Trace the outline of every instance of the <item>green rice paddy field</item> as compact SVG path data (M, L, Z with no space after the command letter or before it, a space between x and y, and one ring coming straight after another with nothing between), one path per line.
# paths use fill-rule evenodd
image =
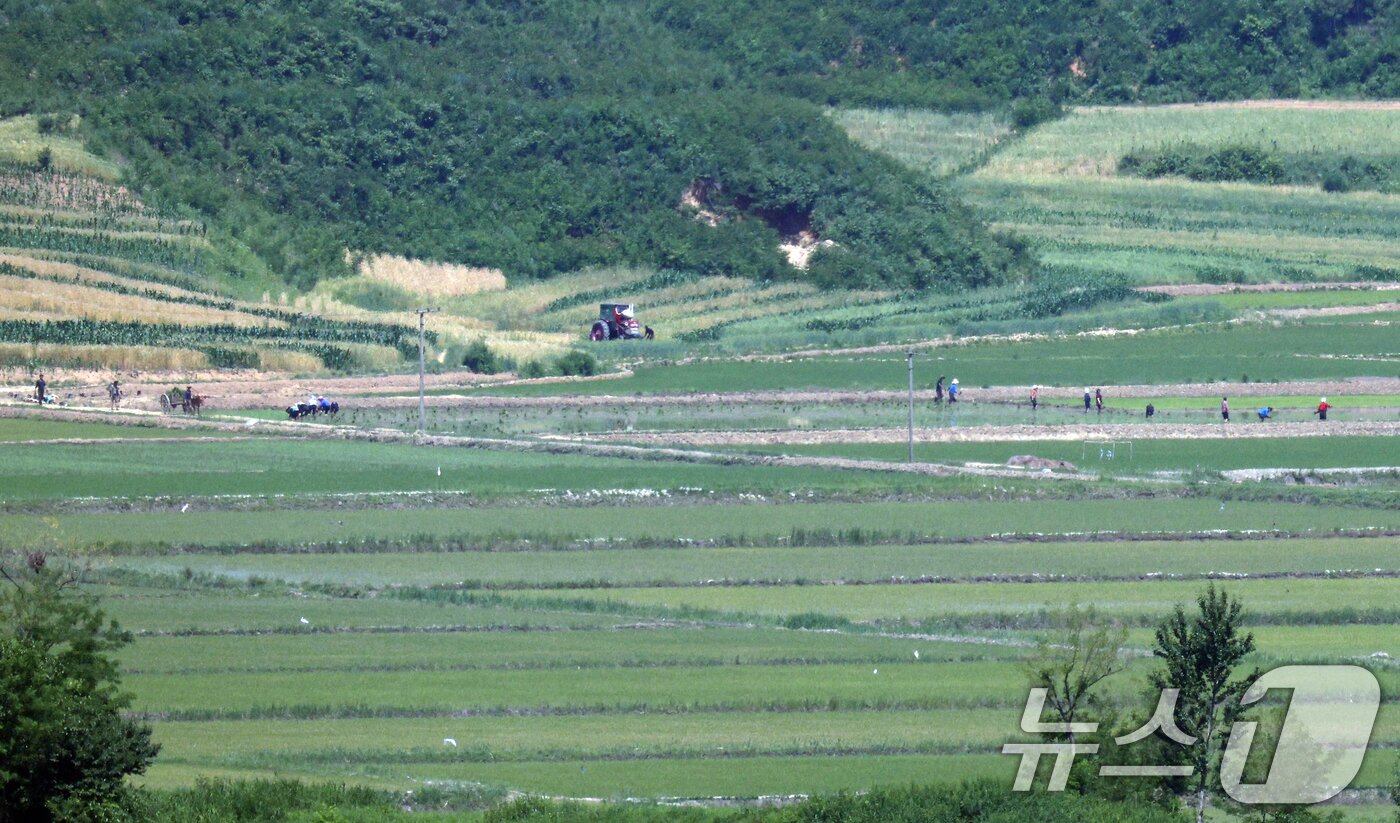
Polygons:
M353 780L375 786L478 785L583 797L748 797L979 777L1010 780L1015 760L998 754L1001 743L1016 739L1027 682L1019 662L1056 623L1059 606L1080 602L1129 627L1133 664L1106 688L1105 697L1128 712L1143 702L1152 624L1214 580L1244 600L1260 666L1302 661L1360 662L1377 672L1387 699L1358 787L1385 786L1397 762L1400 635L1394 597L1399 520L1366 489L1311 499L1265 483L1201 494L1172 483L1138 486L1111 478L1045 490L1030 480L998 482L808 467L775 474L778 468L261 437L227 442L137 443L89 432L91 444L19 443L36 424L0 422L12 458L0 528L9 545L33 545L75 557L91 590L137 639L121 656L133 711L151 722L164 749L144 782L179 786L201 775ZM1366 464L1366 444L1338 442L1338 464ZM1219 465L1258 462L1276 443L1253 453L1223 454ZM298 489L295 479L308 464L336 469ZM123 466L160 476L121 486ZM587 494L584 479L603 476L611 493Z
M1400 465L1391 427L1343 436L1135 440L1130 461L1102 459L1080 440L921 444L917 458L955 467L1029 453L1081 463L1087 478L913 473L819 461L758 466L749 451L898 461L900 445L715 446L713 456L645 451L601 457L562 445L464 447L256 433L234 438L203 429L167 431L181 442L151 441L166 430L20 417L0 420L0 540L7 550L42 550L71 567L136 641L120 654L125 688L164 748L143 783L182 786L204 776L327 779L404 790L432 785L596 798L750 798L985 777L1010 783L1017 762L999 749L1015 739L1029 684L1022 661L1063 626L1063 608L1075 603L1128 630L1128 669L1104 682L1102 698L1124 716L1151 709L1152 627L1212 583L1239 597L1258 646L1246 667L1318 662L1363 665L1377 676L1384 698L1369 753L1341 811L1355 821L1394 816L1383 795L1400 762L1400 482L1388 471L1253 480L1221 474L1235 469L1370 469ZM1207 142L1291 129L1287 151L1359 151L1394 132L1393 117L1323 119L1326 112L1250 115L1223 108L1085 111L1016 136L1000 121L905 112L834 115L855 137L942 176L1005 227L1033 238L1046 260L1129 275L1136 283L1382 279L1400 264L1396 196L1117 177L1120 155L1192 134ZM1246 381L1258 390L1232 400L1242 415L1266 403L1301 421L1316 400L1296 382L1400 377L1400 338L1386 292L1335 292L1205 298L1153 305L1190 322L1141 333L983 340L919 353L918 385L958 376L971 402L957 414L920 409L926 426L1077 425L1083 415L1053 408L1038 422L1014 403L980 403L978 389L1001 386L1163 386L1160 396L1111 397L1112 421L1136 422L1138 405L1154 399L1168 422L1207 426L1217 399L1172 391L1169 384ZM903 389L906 365L900 350L776 361L718 358L672 363L687 347L667 341L624 380L479 389L476 396L619 395L612 409L435 410L435 431L499 436L900 426L902 403L667 404L667 393L808 389ZM803 326L812 316L858 316L868 295L842 305L797 287L801 307L737 320L730 344L852 340ZM1338 418L1387 425L1400 403L1390 382L1338 393ZM897 344L950 331L907 314L874 322L852 338ZM349 426L412 426L393 408L342 419ZM1361 306L1374 313L1281 317L1258 311ZM779 303L784 284L745 284Z
M1288 321L1204 325L1113 336L1055 336L1040 339L979 342L974 345L938 349L916 356L916 385L930 389L937 376L957 377L973 399L978 386L1020 385L1083 386L1246 381L1265 384L1291 380L1328 380L1367 376L1400 377L1400 333L1393 324L1400 316L1394 312ZM632 377L577 385L572 393L622 395L674 392L729 392L813 389L901 389L908 379L903 352L874 355L793 359L771 362L720 360L696 362L681 366L641 365ZM521 385L480 389L481 393L512 395L546 395L559 390L548 385Z

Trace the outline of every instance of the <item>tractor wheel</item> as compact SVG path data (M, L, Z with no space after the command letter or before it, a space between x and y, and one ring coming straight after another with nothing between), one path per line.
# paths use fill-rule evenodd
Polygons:
M590 335L590 339L594 341L601 341L608 338L608 328L602 321L594 323Z

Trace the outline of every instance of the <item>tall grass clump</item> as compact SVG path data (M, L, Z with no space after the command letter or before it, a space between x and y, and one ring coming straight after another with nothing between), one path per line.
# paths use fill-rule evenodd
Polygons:
M419 260L393 255L379 254L365 257L358 266L360 274L367 279L384 283L413 294L437 297L449 297L475 294L481 292L505 290L507 284L504 273L498 269Z

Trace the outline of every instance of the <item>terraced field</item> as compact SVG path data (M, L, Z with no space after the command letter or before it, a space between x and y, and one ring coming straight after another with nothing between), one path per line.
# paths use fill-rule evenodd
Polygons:
M150 208L119 182L120 168L90 153L75 138L40 133L36 117L26 116L0 121L0 365L193 372L213 367L295 371L396 366L410 350L405 319L315 318L289 307L284 283L229 237L210 237L204 224Z
M1371 280L1378 274L1393 281L1400 266L1400 240L1395 231L1400 196L1370 192L1327 193L1315 188L1197 182L1176 178L1147 180L1117 175L1120 160L1130 152L1160 150L1189 142L1209 149L1253 144L1287 155L1372 157L1391 151L1388 136L1400 125L1397 109L1346 106L1270 107L1246 103L1188 107L1081 108L1016 140L1002 141L992 158L953 184L996 224L1037 241L1047 261L1100 272L1125 274L1140 283L1323 281ZM917 168L938 164L946 149L941 141L926 138L922 154L914 137L948 128L933 115L867 113L843 121L853 137ZM990 122L963 131L991 132ZM966 156L976 164L975 150Z

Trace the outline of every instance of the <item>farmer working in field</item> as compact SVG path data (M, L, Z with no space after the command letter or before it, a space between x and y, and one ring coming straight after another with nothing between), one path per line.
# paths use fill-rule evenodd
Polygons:
M948 394L948 401L950 404L958 402L958 395L960 390L958 379L954 378L950 384Z
M935 388L935 403L941 404L943 401L944 393L943 384L946 376L939 376Z
M1101 388L1096 388L1094 394L1097 413L1101 414L1104 407L1104 402Z
M47 392L47 382L43 373L40 373L35 385L35 395L37 400L40 405L44 404Z
M1260 408L1257 412L1258 418L1260 422L1272 419L1272 415L1273 411L1272 407L1267 406Z
M1325 397L1322 397L1318 406L1314 413L1322 421L1327 421L1327 414L1330 407Z
M192 410L193 404L193 399L194 395L192 391L192 386L187 385L183 395L182 407L185 412L188 413Z
M114 380L108 387L108 391L111 403L112 410L117 410L120 401L122 397L122 391L118 380Z
M1222 397L1221 408L1221 414L1223 422L1229 423L1229 406L1227 397Z
M1038 406L1038 386L1033 386L1030 395L1030 401L1033 412L1037 410Z

